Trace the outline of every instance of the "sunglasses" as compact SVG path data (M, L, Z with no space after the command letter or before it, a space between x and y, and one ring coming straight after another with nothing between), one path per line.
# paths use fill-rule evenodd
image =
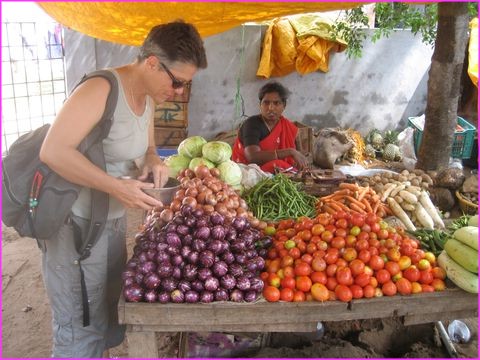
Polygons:
M161 62L160 63L160 64L172 80L172 88L174 89L178 89L190 86L191 85L191 81L185 81L177 79L171 72L166 65Z

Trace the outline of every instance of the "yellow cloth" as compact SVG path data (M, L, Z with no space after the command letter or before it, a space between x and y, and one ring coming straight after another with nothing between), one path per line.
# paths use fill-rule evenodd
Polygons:
M468 74L474 84L478 87L478 18L474 18L470 23L470 36L468 52Z
M328 32L332 22L326 17L316 14L305 14L301 15L290 16L273 20L267 30L265 35L260 63L257 72L257 76L261 76L267 78L286 75L296 70L302 75L319 70L324 72L328 71L329 54L332 50L337 52L345 50L346 46L346 42L338 38L336 42L329 40Z
M142 43L148 32L153 26L179 19L194 24L197 28L202 37L217 34L245 23L254 21L259 22L287 15L312 12L337 10L353 8L364 4L357 2L284 2L279 3L261 2L132 2L36 2L42 9L59 23L74 30L99 39L122 44L138 46Z

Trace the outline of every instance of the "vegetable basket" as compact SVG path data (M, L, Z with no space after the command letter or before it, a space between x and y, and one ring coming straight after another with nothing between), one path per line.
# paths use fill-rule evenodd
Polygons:
M470 214L470 215L479 213L478 212L478 205L473 203L469 201L457 190L456 192L456 196L459 201L461 210L466 214Z

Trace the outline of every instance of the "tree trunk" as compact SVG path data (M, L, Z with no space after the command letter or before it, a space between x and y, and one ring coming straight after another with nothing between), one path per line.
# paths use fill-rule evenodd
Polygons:
M468 40L468 26L469 20L467 8L467 3L447 3L443 2L438 4L438 26L435 47L429 72L427 105L425 115L425 123L422 142L419 150L417 168L428 170L437 170L448 167L457 120L457 109L459 100L461 75L465 54L465 47Z

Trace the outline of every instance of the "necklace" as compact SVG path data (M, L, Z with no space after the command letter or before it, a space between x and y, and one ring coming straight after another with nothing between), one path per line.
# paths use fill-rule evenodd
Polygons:
M270 131L274 128L277 123L277 121L270 127L265 119L262 116L262 119L269 132L272 132Z

